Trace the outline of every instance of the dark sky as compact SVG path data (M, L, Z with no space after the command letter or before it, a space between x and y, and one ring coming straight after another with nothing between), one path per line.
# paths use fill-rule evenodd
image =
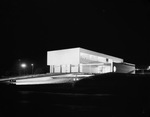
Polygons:
M150 28L150 1L146 0L120 0L120 2L116 1L108 0L15 0L11 1L7 0L0 0L0 22L1 36L0 34L1 42L0 51L1 56L0 60L0 71L4 71L8 69L12 69L19 59L35 63L37 67L46 66L46 55L48 50L60 49L65 48L80 47L103 53L111 55L122 58L127 62L134 63L137 65L150 65L150 49L149 42L150 34L149 36Z

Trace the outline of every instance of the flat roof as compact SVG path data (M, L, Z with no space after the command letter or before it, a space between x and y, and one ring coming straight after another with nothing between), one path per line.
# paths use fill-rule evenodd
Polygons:
M77 47L73 48L61 49L48 51L48 52L57 51L69 50L74 49L79 49L80 52L82 52L94 55L99 56L106 58L111 59L114 61L112 62L121 63L123 62L123 59L121 58L116 57L109 55L101 53L94 51L86 49L80 47Z

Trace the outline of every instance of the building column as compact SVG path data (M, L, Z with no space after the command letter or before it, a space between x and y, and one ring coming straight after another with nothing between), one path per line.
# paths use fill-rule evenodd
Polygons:
M70 63L70 74L72 72L71 67L72 69L72 65Z
M55 73L55 66L53 64L53 73Z
M49 67L49 73L51 73L51 64Z
M50 67L50 73L54 72L52 70L53 68L51 64Z
M62 65L60 65L60 73L62 73Z
M81 63L80 65L80 71L82 74L82 67L83 67Z
M110 72L113 72L113 65L114 67L113 62L111 59L109 63L110 63Z
M80 64L78 64L78 71L80 74Z
M91 69L91 65L89 65L90 69L90 73L92 73Z

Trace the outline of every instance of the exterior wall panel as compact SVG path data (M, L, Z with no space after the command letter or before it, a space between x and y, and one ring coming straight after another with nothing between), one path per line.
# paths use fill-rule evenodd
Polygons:
M47 52L47 65L62 65L75 64L79 64L79 48L75 48L71 49L67 49L61 50L51 51Z

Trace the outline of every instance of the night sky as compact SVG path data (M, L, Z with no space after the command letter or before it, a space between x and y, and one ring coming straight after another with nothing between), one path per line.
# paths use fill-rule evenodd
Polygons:
M3 74L7 71L14 71L19 60L27 62L29 64L34 63L36 68L42 68L46 67L46 57L47 51L58 49L70 48L75 47L80 47L91 50L122 58L127 62L136 64L138 66L143 66L150 65L150 50L149 46L150 32L150 1L146 0L122 0L118 1L106 0L15 0L11 1L7 0L0 0L0 26L1 32L0 36L1 40L0 53L1 56L0 61L0 73Z

